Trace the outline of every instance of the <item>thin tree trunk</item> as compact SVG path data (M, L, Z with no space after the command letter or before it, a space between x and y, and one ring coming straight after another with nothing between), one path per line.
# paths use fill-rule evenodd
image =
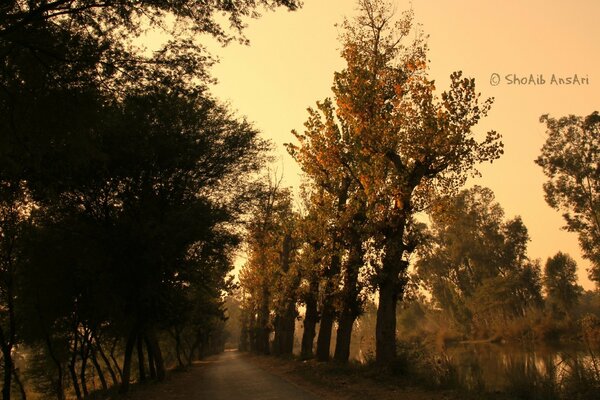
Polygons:
M14 362L13 364L13 376L14 380L19 388L21 399L22 400L26 400L27 398L25 389L23 384L17 372L16 368L14 368Z
M60 361L54 352L52 344L51 339L47 332L45 335L45 340L48 350L49 354L57 369L57 381L55 389L58 400L65 400L64 383L64 372Z
M16 330L16 325L15 310L13 289L13 279L15 272L13 261L14 254L13 253L15 236L10 236L10 244L7 250L7 266L5 286L6 294L9 327L8 328L8 337L5 337L3 330L0 330L1 338L2 351L4 359L4 374L2 394L4 400L10 400L11 395L12 377L14 366L14 362L12 358L12 350L15 344Z
M158 377L157 376L154 357L152 352L150 343L147 337L145 335L144 337L144 341L146 345L147 355L148 353L148 359L149 373L150 379L154 380Z
M75 368L76 364L76 353L73 353L68 367L70 374L74 390L75 390L76 397L78 400L82 400L83 399L79 382Z
M139 382L145 382L146 380L145 367L145 363L143 349L143 342L142 335L138 335L137 340L137 344L138 366L138 375Z
M164 380L166 373L165 369L164 362L159 344L158 339L154 331L151 330L146 334L150 344L150 348L152 352L156 369L156 380L160 381Z
M12 373L13 369L12 350L12 346L3 343L2 347L2 351L4 360L4 372L3 381L2 396L3 400L10 400L11 395ZM3 333L2 336L2 340L4 343Z
M112 360L113 364L119 375L121 379L121 383L123 380L123 372L118 362L115 357L115 350L118 343L120 339L119 338L115 338L111 347L110 352L110 359Z
M110 376L113 383L113 385L118 385L119 381L118 380L115 372L111 364L103 350L101 344L98 339L99 338L95 338L96 348L108 370Z
M106 379L99 362L97 358L96 351L92 350L90 357L92 361L92 363L98 374L98 376L100 380L103 391L107 392L108 388L108 385Z
M129 387L131 371L131 363L132 355L138 332L137 328L134 328L130 333L126 343L123 365L122 370L122 381L120 391L120 393L127 393Z
M190 350L189 355L187 358L187 365L190 366L192 365L194 357L194 354L197 352L200 345L201 339L199 336L196 336Z
M84 397L87 397L89 393L88 392L86 378L87 364L88 356L88 352L83 343L82 342L81 353L81 358L80 379L81 383L82 393Z
M181 353L182 353L181 339L181 335L179 329L175 329L174 333L174 337L176 344L175 348L176 352L176 357L178 362L178 366L182 368L184 367L184 362L183 362Z

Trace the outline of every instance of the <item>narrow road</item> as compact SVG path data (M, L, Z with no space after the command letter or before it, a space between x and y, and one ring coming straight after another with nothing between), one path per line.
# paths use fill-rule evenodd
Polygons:
M167 382L140 388L134 392L130 398L150 400L156 399L167 400L272 400L278 399L287 400L319 400L317 397L292 383L261 369L245 359L244 355L236 351L227 351L186 372L174 373Z

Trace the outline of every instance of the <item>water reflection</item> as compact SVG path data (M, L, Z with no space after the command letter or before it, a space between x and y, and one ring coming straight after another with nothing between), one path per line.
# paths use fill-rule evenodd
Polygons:
M588 349L578 348L524 347L490 344L464 344L450 347L446 349L449 361L455 370L454 374L460 386L473 392L499 392L511 394L514 398L533 399L574 398L600 398L600 389L597 385L600 381L599 358Z

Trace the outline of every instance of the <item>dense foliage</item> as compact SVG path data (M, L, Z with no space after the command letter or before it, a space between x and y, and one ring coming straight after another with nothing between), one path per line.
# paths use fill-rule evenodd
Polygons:
M120 386L125 392L132 377L163 379L168 358L175 358L182 365L222 346L223 296L230 288L235 249L242 239L240 222L254 195L255 174L263 167L269 146L250 123L236 116L208 93L206 86L211 79L207 70L213 62L200 43L202 33L223 42L243 38L244 18L257 17L259 9L283 6L294 11L300 4L294 0L149 2L76 0L32 1L5 1L0 8L0 340L3 362L3 399L9 399L15 382L23 399L33 388L55 398L86 397L99 381L104 391ZM160 28L166 41L151 53L137 45L144 32ZM230 21L223 26L221 15Z

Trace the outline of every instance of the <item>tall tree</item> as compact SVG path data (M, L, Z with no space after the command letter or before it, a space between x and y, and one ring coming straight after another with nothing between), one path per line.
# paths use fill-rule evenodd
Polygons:
M592 265L588 271L590 279L600 286L600 114L596 111L586 117L569 116L556 119L544 114L539 121L546 124L548 136L539 156L535 161L541 167L548 180L544 185L545 199L552 208L563 212L567 230L578 233L579 241L584 257L591 261Z
M491 105L491 99L480 103L473 79L463 78L460 72L452 73L450 89L442 94L441 99L435 96L433 82L427 78L426 44L424 36L418 31L411 42L408 38L413 26L412 12L405 13L395 22L391 5L382 0L359 0L359 13L355 20L345 20L341 37L342 55L346 61L346 67L334 76L335 114L345 126L346 152L352 157L353 163L343 165L364 195L368 222L372 230L371 234L381 256L379 262L374 263L374 281L379 293L379 300L376 333L376 361L382 365L388 365L396 356L396 303L402 296L409 254L414 250L414 244L408 239L413 214L427 207L434 192L453 192L463 184L470 173L476 173L475 166L479 162L495 160L503 152L498 133L490 132L480 142L475 138L472 128L486 115Z

